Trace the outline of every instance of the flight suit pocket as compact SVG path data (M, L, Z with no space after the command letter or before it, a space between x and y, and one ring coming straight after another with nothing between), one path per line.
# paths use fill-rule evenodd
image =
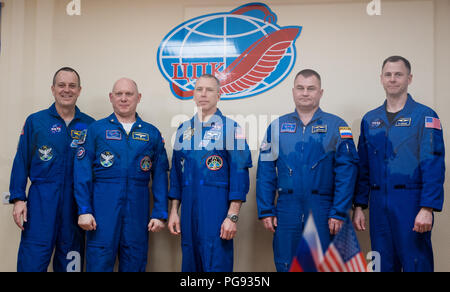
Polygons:
M280 174L278 178L277 189L280 195L281 194L293 194L294 191L293 186L293 179L291 175L287 174Z

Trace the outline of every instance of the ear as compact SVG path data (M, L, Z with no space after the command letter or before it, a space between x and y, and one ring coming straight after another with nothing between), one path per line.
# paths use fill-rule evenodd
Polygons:
M142 96L142 95L140 92L138 95L138 103L140 103Z
M408 85L410 85L412 83L413 75L411 74L409 74L408 79Z

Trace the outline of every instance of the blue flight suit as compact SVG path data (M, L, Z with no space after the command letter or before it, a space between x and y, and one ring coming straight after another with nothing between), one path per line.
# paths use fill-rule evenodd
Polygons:
M33 114L28 117L23 128L13 165L10 184L10 202L12 203L16 200L27 201L28 221L24 223L19 250L17 267L18 271L46 272L54 249L53 269L57 272L63 272L74 269L81 271L83 264L82 260L84 252L84 233L78 228L76 206L73 196L73 162L76 151L77 141L82 138L83 132L94 120L76 108L76 112L74 118L68 126L56 111L55 103L50 108ZM77 252L79 261L76 266L71 266L73 252ZM31 182L27 198L26 191L28 177Z
M431 232L420 234L413 230L416 217L422 207L432 208L436 211L441 211L443 206L445 170L443 133L441 129L433 128L433 124L427 124L425 120L438 121L438 117L433 110L414 101L409 94L404 110L398 113L392 124L389 123L386 112L386 103L380 107L366 114L361 122L361 133L358 147L360 159L358 184L354 204L363 207L370 206L370 230L372 250L380 252L381 258L381 271L430 271L434 269L431 239Z
M181 205L182 267L182 272L233 272L233 240L221 240L220 235L221 225L227 216L230 202L234 200L246 201L246 196L249 190L249 174L248 169L252 167L251 155L243 133L236 122L223 116L218 109L214 116L206 123L201 123L196 115L190 120L183 123L178 129L173 153L170 177L170 187L169 198L181 201Z
M136 114L136 121L128 135L114 113L107 118L97 121L88 128L86 142L79 147L75 164L75 196L78 206L78 214L92 214L96 220L97 226L96 230L87 232L87 246L86 259L88 272L113 272L117 253L119 256L119 272L145 272L147 262L148 244L148 225L151 218L167 220L167 212L168 174L169 167L163 139L157 128L150 124L145 122ZM152 180L153 207L150 215L150 203L149 184Z
M329 217L344 221L351 206L357 174L357 165L358 159L351 131L343 120L334 115L324 112L319 108L308 125L304 125L296 111L281 117L273 122L268 128L265 140L261 146L257 175L256 195L257 199L258 215L260 219L273 216L277 217L278 223L274 236L273 244L275 264L278 272L287 272L297 249L308 216L311 211L317 228L324 253L332 239L328 223ZM277 191L278 197L275 203Z

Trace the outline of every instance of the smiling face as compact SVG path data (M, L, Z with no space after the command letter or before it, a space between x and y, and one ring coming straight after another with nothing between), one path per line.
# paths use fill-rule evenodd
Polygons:
M65 71L60 71L55 77L55 81L51 88L53 96L54 96L56 105L63 108L74 108L81 91L81 89L77 75L73 72Z
M200 77L197 81L195 86L194 93L194 101L199 109L201 109L203 114L206 115L214 114L217 109L217 104L220 99L220 87L217 82L214 78Z
M323 90L321 87L320 81L317 77L313 75L308 77L302 76L304 75L299 75L294 82L293 95L294 101L296 108L302 111L312 111L318 108L323 94Z
M409 84L411 84L412 80L412 76L406 66L401 60L397 62L387 62L383 68L381 76L381 82L385 90L388 97L396 98L407 94Z
M114 110L115 114L123 118L133 118L135 115L137 106L141 99L141 95L138 91L136 84L130 79L123 78L117 81L114 86L113 90L110 94L110 100Z

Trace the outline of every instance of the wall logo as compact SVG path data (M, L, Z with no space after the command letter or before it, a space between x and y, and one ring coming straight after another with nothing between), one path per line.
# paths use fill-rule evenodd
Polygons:
M277 25L277 17L266 4L252 3L240 7L230 12L206 15L189 20L176 27L162 41L159 48L157 58L159 68L163 76L169 83L175 97L183 100L192 99L195 82L201 75L206 73L214 75L220 79L222 84L221 90L222 99L227 100L247 98L264 92L274 87L284 80L291 71L295 63L296 57L295 41L301 33L302 27L298 26L281 27Z

